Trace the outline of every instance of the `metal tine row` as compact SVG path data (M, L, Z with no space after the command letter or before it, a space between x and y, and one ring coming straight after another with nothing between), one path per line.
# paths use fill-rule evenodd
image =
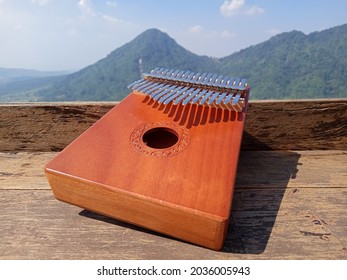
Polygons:
M138 86L138 90L150 96L154 100L158 101L158 103L168 104L172 101L174 105L181 103L186 106L188 103L204 105L212 107L232 109L238 111L242 109L239 103L242 102L241 91L233 92L223 92L193 87L174 84L175 85L169 84L157 83L148 81L147 83L139 87Z
M196 73L188 71L183 71L161 68L155 68L150 73L145 75L145 78L137 81L128 86L134 90L148 95L159 103L168 104L172 101L174 105L181 103L186 106L188 103L197 104L213 107L238 111L242 111L244 100L242 94L247 85L246 79L235 78L209 73Z
M154 68L149 74L145 74L145 77L149 77L177 81L212 86L220 87L230 89L235 89L244 90L247 85L246 79L235 78L231 77L225 76L209 73L196 73L188 71L171 70L163 68Z
M216 74L209 73L205 73L201 74L187 71L171 70L157 67L150 72L150 74L146 74L144 78L136 81L130 84L127 88L132 88L133 90L137 90L148 81L148 77L167 80L167 79L179 82L186 82L203 85L221 87L219 88L231 89L244 90L247 85L246 79L242 79L219 75L218 78Z

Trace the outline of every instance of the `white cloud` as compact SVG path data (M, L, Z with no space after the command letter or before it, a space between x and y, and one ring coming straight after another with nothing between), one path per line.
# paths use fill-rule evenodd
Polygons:
M204 28L200 25L196 25L194 26L190 28L189 28L188 32L189 30L189 33L200 33L203 29Z
M113 24L123 22L117 18L110 15L105 14L97 11L93 8L92 3L90 0L79 0L78 5L84 16L89 16L98 18L104 20L105 22ZM115 3L114 1L107 1L110 2L108 5L112 2L113 3L112 5L116 4Z
M72 27L68 29L67 33L69 36L73 36L78 33L78 29L74 27Z
M89 15L95 16L95 12L93 10L91 1L87 0L79 0L78 5L81 10L82 11Z
M278 34L282 32L278 29L274 28L269 30L266 32L273 36Z
M31 0L32 3L40 6L43 6L49 3L49 0Z
M99 16L107 22L110 23L115 24L113 23L118 23L122 22L122 21L112 16L100 13L98 13Z
M222 30L221 37L224 38L228 38L232 37L232 35L229 31L225 30L223 32Z
M221 5L220 10L221 14L226 17L230 17L232 16L241 14L246 15L251 15L262 14L264 11L264 9L259 7L255 5L251 6L246 5L245 0L225 0L223 4Z
M245 11L243 12L247 15L254 15L261 14L265 11L264 9L254 5L255 6L246 7Z
M106 1L106 5L112 7L113 7L117 6L117 2L115 1Z

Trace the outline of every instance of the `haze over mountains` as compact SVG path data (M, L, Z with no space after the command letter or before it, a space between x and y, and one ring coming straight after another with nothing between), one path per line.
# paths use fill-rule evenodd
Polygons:
M166 34L156 29L149 29L138 36L130 42L115 50L107 56L94 64L72 74L55 76L48 75L31 77L27 75L24 79L19 75L13 75L4 79L7 70L0 67L0 101L4 102L15 101L99 101L120 100L130 93L126 86L141 77L141 72L147 72L156 67L160 67L189 70L196 72L214 72L219 74L247 78L251 87L251 99L315 98L324 98L347 97L347 24L336 27L306 35L298 31L287 32L277 35L262 43L247 48L223 58L214 58L196 55L177 44L174 40Z

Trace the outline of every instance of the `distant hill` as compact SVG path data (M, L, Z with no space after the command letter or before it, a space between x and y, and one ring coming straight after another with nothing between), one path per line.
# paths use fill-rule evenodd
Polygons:
M37 101L43 89L49 89L58 81L64 78L69 73L64 71L41 71L26 69L20 69L0 68L0 101L4 102L9 101Z
M63 71L42 71L27 69L4 68L0 67L0 85L6 84L18 81L29 80L29 79L47 77L66 75L70 73Z
M177 44L175 41L166 34L156 29L150 29L141 34L130 42L110 53L108 56L94 64L85 68L80 71L69 76L56 85L49 91L44 93L43 99L54 100L119 100L130 93L126 86L141 77L141 71L149 71L157 66L189 70L217 71L218 67L215 67L218 63L214 60L205 56L199 56L190 52Z
M307 35L301 32L295 31L279 34L260 44L248 48L224 58L220 59L221 65L220 72L225 73L236 73L249 79L252 88L251 95L255 98L260 99L303 98L347 97L347 24Z
M199 56L190 52L179 45L168 35L156 29L147 30L128 43L117 49L101 60L75 73L44 83L31 92L31 98L38 101L109 100L120 100L128 94L127 84L140 78L142 72L147 72L158 66L163 67L188 70L196 72L207 71L226 75L243 77L247 78L251 87L251 98L256 99L347 97L347 56L345 55L347 47L347 24L307 35L298 31L287 32L277 35L262 43L244 49L229 56L218 59L205 56ZM0 87L0 102L7 89ZM9 96L7 91L7 101Z

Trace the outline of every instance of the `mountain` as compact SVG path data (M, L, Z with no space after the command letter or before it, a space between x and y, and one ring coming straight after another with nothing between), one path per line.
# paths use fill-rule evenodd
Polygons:
M347 97L347 58L346 54L347 46L347 24L319 32L315 32L307 35L298 31L293 31L277 35L262 43L248 48L224 58L220 59L221 65L220 72L225 73L236 73L249 79L252 89L251 93L254 98L260 99L303 98Z
M29 79L46 77L59 76L69 74L68 72L62 71L42 71L27 69L4 68L0 67L0 85L6 84L18 81L29 80Z
M64 78L69 73L64 71L41 71L26 69L22 69L0 68L0 101L6 102L7 101L37 101L38 97L43 89L49 89L58 81Z
M217 63L212 59L205 56L199 56L192 53L180 46L171 38L167 34L155 29L150 29L141 34L130 42L110 53L108 56L94 64L85 68L80 71L69 76L66 79L55 85L51 91L45 94L44 98L52 100L119 100L126 96L129 92L127 85L136 80L141 79L141 71L149 71L159 65L163 67L178 68L190 70L213 71L217 70Z
M147 72L156 67L163 67L201 72L214 72L225 75L243 77L247 78L251 87L251 98L256 99L347 97L347 58L345 54L347 47L347 24L306 35L298 31L287 32L277 35L262 43L252 46L220 59L196 55L180 46L168 35L156 29L150 29L141 34L130 42L115 50L99 61L77 72L50 82L30 92L31 100L43 101L102 100L120 100L129 94L128 84L140 78L142 72ZM0 87L0 101L6 92L6 88ZM7 91L7 101L9 95Z

